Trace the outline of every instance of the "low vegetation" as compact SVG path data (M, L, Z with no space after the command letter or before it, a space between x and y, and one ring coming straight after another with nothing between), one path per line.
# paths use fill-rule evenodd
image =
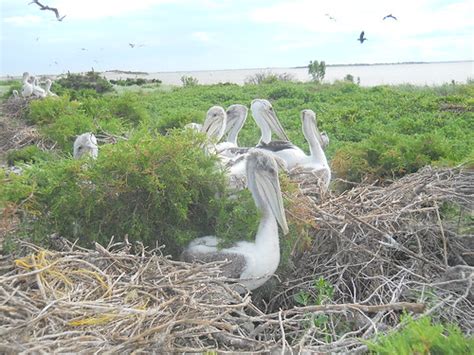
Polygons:
M212 234L220 235L226 245L238 240L253 238L259 218L249 191L229 196L223 172L217 168L215 158L202 153L203 136L182 130L183 125L192 122L202 123L209 107L214 105L249 104L254 98L266 98L270 100L291 141L307 151L308 147L302 134L299 114L302 109L313 109L317 114L319 127L328 133L330 141L327 151L334 177L333 191L347 190L361 181L376 184L379 188L427 166L474 166L474 83L435 87L393 86L359 87L350 75L335 84L322 84L324 63L311 62L315 82L297 84L290 76L264 73L248 79L245 86L228 84L202 85L193 77L182 77L183 86L168 91L154 90L117 94L111 84L93 71L83 75L70 74L54 83L53 90L60 96L26 102L28 108L13 117L35 127L50 149L32 145L9 151L6 157L8 165L21 166L22 173L17 175L6 169L0 169L0 208L3 214L2 226L8 224L12 215L17 216L15 234L49 248L53 235L59 235L90 248L97 242L105 244L112 238L144 243L147 247L164 246L163 252L175 257L192 238ZM467 353L473 342L464 338L456 327L439 324L425 317L416 321L406 318L406 325L402 330L366 343L369 350L378 353L450 353ZM314 238L327 238L333 231L322 227L329 219L342 224L337 228L339 235L348 227L338 205L322 219L315 222L313 205L305 206L299 188L284 175L281 180L291 232L282 242L282 263L285 270L298 263L290 257L310 249ZM293 285L289 304L304 307L332 305L341 297L341 285L336 287L335 270L331 269L332 279L320 276L309 281L309 286L301 289ZM348 322L332 325L338 316L302 314L306 327L319 329L318 341L333 341L351 326ZM83 132L93 132L99 139L100 146L98 159L71 160L73 138ZM250 112L249 117L238 138L242 147L255 145L260 135ZM457 220L458 229L464 226L463 207L441 205L439 220ZM128 79L114 84L120 86L157 84ZM356 244L361 245L368 233L376 233L378 226L365 231ZM386 262L393 253L387 250L377 262ZM6 238L5 249L14 247L10 238ZM18 87L18 82L11 82L9 88ZM407 238L405 249L412 248ZM287 296L284 291L274 298ZM413 266L421 261L414 257ZM392 287L390 282L379 287ZM421 205L420 214L427 212ZM414 277L413 272L402 277Z

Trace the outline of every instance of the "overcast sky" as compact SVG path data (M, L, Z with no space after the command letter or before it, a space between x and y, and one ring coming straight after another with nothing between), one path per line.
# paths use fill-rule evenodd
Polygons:
M43 74L90 70L92 66L97 71L116 69L158 72L163 71L228 69L303 66L311 60L325 60L327 64L426 61L469 60L474 59L474 0L360 0L356 1L328 0L182 0L39 0L45 5L58 8L61 15L67 15L61 23L57 21L53 12L40 10L36 4L27 5L31 0L1 0L1 74L20 74L25 71ZM356 40L363 29L368 40L362 44ZM382 20L389 13L399 18ZM130 48L129 43L135 44L135 48Z

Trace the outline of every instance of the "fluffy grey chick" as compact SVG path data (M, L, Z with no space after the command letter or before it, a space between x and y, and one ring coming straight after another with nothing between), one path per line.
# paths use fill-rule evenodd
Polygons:
M74 143L73 154L74 159L80 159L83 155L88 155L92 156L92 158L96 159L98 155L98 149L97 140L94 134L88 132L80 135L77 137Z

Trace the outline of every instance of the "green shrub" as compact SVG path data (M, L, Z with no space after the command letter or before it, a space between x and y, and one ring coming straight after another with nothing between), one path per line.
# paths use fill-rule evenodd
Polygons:
M161 80L157 79L150 79L136 78L134 79L130 78L126 78L126 80L118 79L120 80L110 80L110 83L115 85L124 86L128 86L137 85L139 86L147 84L161 84L162 82Z
M60 97L48 97L41 100L34 100L30 103L30 107L28 117L28 121L33 124L44 125L52 123L61 116L66 115L74 115L80 113L81 102L75 101L70 101L69 96L62 96Z
M112 115L119 118L129 125L136 126L141 122L146 121L149 117L148 113L140 99L138 95L130 93L126 93L117 97L112 97L108 103L108 109Z
M216 167L215 161L205 155L199 147L203 141L190 132L172 131L168 136L156 136L146 132L135 135L131 140L101 147L98 159L86 162L67 159L40 163L30 168L22 175L0 185L0 201L19 204L28 195L28 201L23 204L29 218L22 223L29 236L47 245L46 235L56 232L72 240L77 239L85 246L95 241L105 243L113 236L120 238L126 235L132 240L139 240L152 247L156 243L167 246L166 251L176 255L181 247L194 238L205 235L216 234L225 240L238 240L255 235L257 216L251 195L243 191L236 200L227 200L223 174Z
M431 354L436 355L465 355L473 354L474 348L474 339L465 337L457 326L453 325L444 326L441 324L433 324L428 316L415 320L409 316L405 316L401 318L405 328L401 330L387 335L383 335L374 341L367 342L370 351L379 354L386 354L409 355L414 354L427 355Z
M43 160L47 160L51 158L51 154L43 151L35 145L31 145L15 150L10 150L7 155L7 161L8 165L13 166L19 163L33 163L38 162Z
M60 85L64 88L71 89L78 91L83 90L93 90L97 93L103 93L113 91L113 86L105 78L101 77L99 73L92 71L90 71L84 74L78 74L68 73L66 77L58 79L55 83Z

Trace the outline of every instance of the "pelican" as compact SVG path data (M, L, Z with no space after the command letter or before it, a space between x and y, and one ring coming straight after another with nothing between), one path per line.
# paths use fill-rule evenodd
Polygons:
M79 159L86 155L90 155L94 159L96 159L98 155L98 147L96 137L91 133L86 133L79 135L76 139L74 143L73 150L73 155L74 159Z
M42 88L39 85L36 77L34 77L33 84L33 95L37 97L43 98L47 96L46 91Z
M21 93L24 98L29 97L33 94L33 85L29 82L30 76L28 72L24 72L23 74L22 83L23 81L22 89Z
M214 142L218 142L223 136L225 132L226 126L226 119L227 119L225 110L220 106L212 106L208 111L206 115L206 119L201 129L201 132L205 133L210 140L214 140Z
M297 163L299 161L306 158L306 154L298 147L289 141L288 137L284 131L275 113L271 104L266 100L258 99L252 101L251 107L252 113L258 126L260 127L262 133L259 144L255 147L269 151L280 158L285 162L288 169L292 169ZM271 140L273 131L281 140Z
M220 143L216 145L217 153L226 156L226 151L230 148L238 148L238 135L244 124L247 118L248 110L246 106L239 104L235 104L228 107L226 111L227 120L226 121L226 126L224 134L228 134L226 141Z
M12 94L14 99L18 99L19 98L19 94L17 90L12 90Z
M275 113L271 104L268 100L262 99L256 99L251 102L251 108L252 114L257 124L261 130L261 136L258 144L267 144L271 142L272 132L276 134L281 140L290 141L279 121Z
M47 79L46 81L45 92L46 90L46 95L48 96L52 96L56 97L58 96L54 93L50 91L50 90L52 83L51 79Z
M321 191L325 192L328 190L331 177L331 172L324 152L322 146L322 139L317 126L316 119L316 115L313 110L306 109L301 111L302 131L309 145L310 155L297 162L296 169L300 169L305 172L308 171L315 175L318 179L321 187Z
M246 166L248 185L256 205L262 216L254 242L238 241L233 247L218 249L219 240L214 236L207 236L195 239L187 246L181 256L182 260L189 262L200 261L206 262L221 261L230 261L223 268L223 275L230 278L240 279L240 283L250 290L256 289L265 283L277 269L280 261L280 251L278 229L279 224L285 236L288 232L288 228L286 220L278 177L278 170L276 162L270 154L260 150L251 150L246 160ZM243 293L246 291L239 288L239 292Z
M256 147L262 149L270 151L275 147L283 148L284 147L296 147L290 143L287 136L276 115L270 102L264 99L256 99L251 102L251 108L252 114L257 124L261 131L261 136ZM225 163L228 169L229 181L230 187L237 190L245 189L246 183L246 158L250 148L229 148L226 152L228 157L233 153L235 158ZM279 165L283 170L287 170L288 166L282 154L273 154ZM272 137L272 133L275 133L279 138L284 140L278 141L271 141ZM304 156L304 151L300 153Z

